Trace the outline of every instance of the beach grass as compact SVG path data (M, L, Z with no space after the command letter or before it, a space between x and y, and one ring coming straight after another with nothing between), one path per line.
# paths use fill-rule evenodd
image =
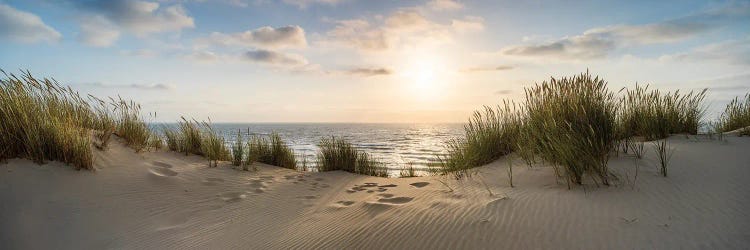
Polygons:
M679 90L672 92L662 92L658 90L649 90L649 86L640 86L636 84L635 88L629 89L625 88L621 90L623 94L620 100L620 108L618 116L619 129L618 134L619 139L629 138L637 136L644 137L649 141L666 138L671 134L697 134L706 110L704 103L707 89L695 92L691 91L683 95Z
M744 129L750 126L750 92L743 97L737 97L730 102L726 107L720 117L718 123L718 127L721 131L719 132L727 132L735 130L740 129L744 130L740 131L740 135L750 135L750 129Z
M491 162L518 149L518 140L521 132L522 124L522 117L518 106L510 102L505 102L502 106L498 106L494 108L485 106L483 110L475 112L464 127L465 137L460 139L452 139L447 142L446 147L447 154L443 156L437 156L438 169L444 174L451 173L457 178L469 175L468 170Z
M382 177L387 177L388 173L383 163L372 158L367 152L359 151L349 142L343 139L339 139L333 137L321 139L318 145L320 150L317 155L317 167L320 172L328 171L341 170L353 173L360 174Z
M113 133L125 138L129 145L138 151L142 149L137 133L148 133L137 129L146 126L138 113L137 104L123 101L127 104L127 111L122 111L123 104L118 102L106 102L92 96L84 98L71 88L60 85L56 80L48 78L37 79L28 71L23 71L17 75L0 70L4 77L0 81L0 159L18 158L26 158L41 164L47 161L60 161L73 166L78 169L93 169L93 157L92 146L105 151ZM97 138L97 143L91 138Z
M247 164L249 165L255 162L259 162L271 165L292 169L296 169L296 157L293 151L283 140L278 133L273 133L267 137L268 138L255 135L250 138L247 144L248 151Z
M231 156L229 151L226 146L224 137L215 131L211 125L210 121L206 122L202 122L204 133L202 134L201 143L201 151L203 156L206 157L209 162L209 166L218 167L218 161L225 161L230 160Z
M246 150L245 147L245 142L243 139L241 130L238 129L234 144L233 144L231 149L232 159L232 164L235 166L243 166L245 162L245 158L244 160ZM246 170L248 169L243 169Z
M112 101L114 109L118 114L117 127L115 131L116 135L124 139L125 143L137 152L139 152L149 146L149 140L152 136L152 132L144 121L140 114L140 105L131 101L126 101L121 98Z

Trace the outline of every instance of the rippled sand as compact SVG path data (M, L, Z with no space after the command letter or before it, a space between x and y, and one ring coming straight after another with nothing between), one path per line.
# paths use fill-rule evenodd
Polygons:
M750 138L730 137L724 142L675 136L669 139L676 149L668 178L659 177L652 149L647 147L646 159L622 156L611 159L610 165L621 176L617 185L597 188L592 184L568 190L565 185L555 183L551 168L543 166L527 168L519 161L514 162L515 188L508 188L506 173L508 162L505 158L478 169L480 178L459 181L438 177L391 179L355 175L343 172L305 173L264 165L256 172L237 171L224 164L210 169L202 158L166 152L136 154L118 143L112 143L110 151L96 153L96 172L79 172L55 162L40 166L29 161L16 159L0 166L0 249L278 249L298 248L351 249L609 249L681 249L750 248L750 187ZM636 163L641 166L636 183L631 183Z

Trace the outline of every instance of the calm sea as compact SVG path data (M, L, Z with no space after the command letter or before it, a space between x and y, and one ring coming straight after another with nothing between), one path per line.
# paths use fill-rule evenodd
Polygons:
M314 162L316 153L318 149L317 144L322 138L334 136L345 139L353 144L357 148L369 153L377 159L385 163L387 167L396 171L408 164L412 164L418 169L423 168L438 155L445 153L444 142L452 138L457 138L463 136L463 125L458 123L440 124L371 124L355 123L351 124L343 123L214 123L213 127L226 138L228 143L233 143L237 135L238 130L248 139L248 134L266 136L276 131L294 150L298 157L305 157L308 162Z

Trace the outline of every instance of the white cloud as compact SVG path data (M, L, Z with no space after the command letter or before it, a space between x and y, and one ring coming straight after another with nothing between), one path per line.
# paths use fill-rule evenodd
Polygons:
M371 76L384 75L388 75L393 74L393 71L389 69L385 68L356 68L352 69L346 70L344 72L345 74L354 75L364 76L366 77Z
M96 15L82 19L80 26L81 32L78 36L78 40L83 43L91 46L100 47L107 47L112 45L120 36L120 32L115 25L105 18L101 16Z
M45 24L40 17L34 14L16 9L8 5L0 4L0 39L4 39L12 41L25 43L46 42L50 43L59 41L63 36L53 28Z
M176 31L179 31L186 28L191 28L195 27L194 20L181 5L162 6L159 2L135 0L113 0L111 1L91 1L82 3L83 6L92 11L94 11L94 15L99 15L106 18L114 24L138 36L144 36L149 34Z
M287 26L276 28L266 26L253 30L237 33L228 34L217 32L212 33L208 38L199 39L196 43L200 46L205 46L211 44L216 44L226 46L260 47L265 48L303 48L307 46L305 31L300 27L295 25L293 26Z
M642 25L619 25L589 29L580 35L566 37L553 41L539 44L510 46L502 49L501 53L508 55L521 56L550 56L563 59L589 59L604 58L612 51L618 48L638 45L672 43L679 42L716 29L732 21L745 20L750 16L750 4L730 4L720 8L712 9L675 19Z
M484 19L480 17L469 16L462 20L458 19L453 19L451 25L457 32L465 33L466 32L473 32L480 31L484 30Z
M706 45L695 48L688 52L662 56L659 60L668 61L688 61L703 62L708 61L717 62L721 62L729 64L750 65L750 38L746 38L741 40L730 40Z
M400 46L425 46L429 44L439 44L447 42L452 39L451 34L453 30L452 26L439 24L428 19L417 9L401 9L389 15L381 18L376 18L375 22L371 22L364 19L343 20L335 21L336 25L334 28L326 33L328 39L323 42L336 43L364 51L382 51L391 49Z
M429 2L428 1L427 6L430 8L434 10L456 10L464 8L463 4L459 3L458 1L452 0L433 0Z
M174 86L165 84L109 84L98 82L94 82L96 83L89 83L88 85L105 88L128 88L146 90L170 90L175 88Z

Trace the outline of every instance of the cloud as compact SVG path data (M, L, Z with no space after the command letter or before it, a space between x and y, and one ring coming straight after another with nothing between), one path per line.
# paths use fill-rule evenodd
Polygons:
M740 40L730 40L706 45L695 48L688 52L662 56L659 60L668 61L685 61L706 62L704 61L723 62L728 64L745 65L750 65L750 37Z
M539 44L510 46L502 49L501 53L508 55L521 56L539 56L556 57L562 59L593 59L604 58L611 52L619 48L638 45L672 43L679 42L716 29L736 20L746 20L750 15L750 3L724 5L719 8L711 9L679 18L660 22L641 25L621 25L595 28L587 30L580 35L566 37L549 42Z
M456 10L464 8L463 4L459 3L458 1L452 0L433 0L429 2L428 1L427 6L430 8L434 10Z
M423 47L429 44L439 44L447 42L451 40L451 33L454 29L449 25L443 25L432 21L428 19L416 8L398 10L385 17L375 17L373 22L363 19L354 19L333 21L337 25L326 33L327 37L324 42L328 42L342 45L364 51L385 51L400 46L419 45Z
M53 28L45 24L40 17L34 14L16 9L8 5L0 4L0 39L8 40L17 42L26 43L46 42L50 43L57 42L63 38L61 34Z
M303 48L307 46L305 31L299 26L294 25L275 28L266 26L253 30L237 33L228 34L217 32L212 33L208 38L200 39L196 42L201 46L205 46L209 44L214 44L226 46L263 47L261 48Z
M171 90L175 88L174 86L165 84L107 84L99 82L94 82L96 83L92 83L86 84L92 86L106 88L127 88L145 90Z
M82 2L81 5L87 9L94 12L93 14L104 17L112 23L138 36L144 36L149 34L175 31L179 31L186 28L191 28L195 27L193 18L189 16L185 8L178 4L167 6L163 6L157 2L134 0L98 0Z
M460 70L462 72L468 72L466 73L477 72L496 71L504 71L514 69L514 67L513 66L501 65L502 66L490 67L476 67L468 68Z
M303 57L299 55L293 54L286 54L269 50L258 49L260 50L254 50L248 51L243 55L243 59L254 62L280 66L302 66L308 64L307 60Z
M480 17L469 16L462 20L457 19L453 19L451 25L455 31L462 33L480 31L484 30L484 19Z
M120 31L116 29L115 25L105 18L97 15L84 18L80 25L81 32L78 36L79 41L85 44L96 47L107 47L112 45L120 36Z
M368 76L385 75L389 75L393 73L392 70L384 68L356 68L344 71L344 73L352 75Z
M343 0L283 0L283 2L287 4L294 5L302 9L306 8L310 5L317 4L323 4L334 5L338 3L343 2Z

